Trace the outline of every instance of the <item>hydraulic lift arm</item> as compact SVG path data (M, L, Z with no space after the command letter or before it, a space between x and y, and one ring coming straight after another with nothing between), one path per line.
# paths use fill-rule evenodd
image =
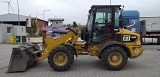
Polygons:
M53 37L48 37L44 40L45 42L44 46L45 46L43 50L41 51L43 52L41 57L38 58L39 61L43 60L47 58L49 53L50 53L52 49L59 45L63 43L70 38L76 35L73 31L68 32L67 34L65 34L57 39L56 39Z

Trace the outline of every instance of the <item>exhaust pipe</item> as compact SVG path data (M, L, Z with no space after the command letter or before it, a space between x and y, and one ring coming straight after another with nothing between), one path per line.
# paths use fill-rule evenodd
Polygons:
M39 44L28 43L28 44L14 48L13 47L12 52L8 68L7 73L17 72L21 72L25 71L32 66L37 62L39 56L40 58L41 54L40 49L38 45Z

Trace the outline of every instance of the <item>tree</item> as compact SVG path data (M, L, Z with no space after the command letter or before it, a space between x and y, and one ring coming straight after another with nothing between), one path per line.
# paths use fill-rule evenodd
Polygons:
M36 33L37 29L37 26L35 21L34 20L31 24L32 30L33 30L33 34Z
M27 24L26 27L26 31L29 35L34 36L36 36L33 34L35 34L37 30L37 26L35 21L34 19L31 23L31 27L27 27Z

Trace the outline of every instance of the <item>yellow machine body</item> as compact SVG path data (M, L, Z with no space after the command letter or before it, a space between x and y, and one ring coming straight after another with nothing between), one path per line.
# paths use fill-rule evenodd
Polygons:
M86 51L83 47L86 45L82 43L78 43L78 36L80 35L77 35L73 32L71 31L69 32L66 34L65 34L58 38L50 37L45 38L47 39L43 39L45 40L45 44L43 44L47 46L43 49L42 53L43 52L41 57L38 58L39 61L43 60L47 58L52 49L57 46L60 45L68 40L69 41L70 41L73 46L74 44L74 47L79 55L79 53L87 52L89 54L87 55L93 56L97 56L99 51L103 44L105 44L105 43L113 40L114 39L109 39L105 40L102 42L98 44L89 44L88 48ZM120 31L116 33L119 34L131 34L137 36L138 36L136 40L137 41L131 42L127 42L123 43L127 46L128 49L129 47L130 56L128 57L132 58L135 58L141 55L142 54L144 49L142 45L141 44L137 45L137 43L141 41L140 36L139 34L135 33L125 29L120 29ZM78 32L78 29L73 29L77 32Z
M29 68L37 62L35 61L41 61L47 58L48 58L48 62L51 68L52 68L57 71L65 71L70 68L74 60L74 55L78 56L79 55L85 52L88 55L93 56L97 56L105 67L110 70L119 70L123 68L127 63L128 57L132 59L136 58L142 54L144 49L142 45L142 39L140 35L131 31L124 29L121 14L123 10L120 5L93 5L89 11L88 20L87 25L81 29L81 34L75 22L73 28L68 28L69 32L54 32L53 30L53 33L59 33L64 34L59 37L58 38L49 36L46 35L46 31L43 31L42 35L43 37L43 48L41 51L38 45L39 44L28 44L17 48L13 48L9 65L7 73L8 72L13 72L24 71ZM79 42L78 38L80 38L85 42ZM100 17L98 16L101 15ZM20 66L21 68L18 67Z

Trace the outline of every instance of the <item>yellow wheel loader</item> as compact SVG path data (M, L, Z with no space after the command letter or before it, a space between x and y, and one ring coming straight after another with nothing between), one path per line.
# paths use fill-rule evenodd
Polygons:
M39 50L39 46L36 44L30 43L32 44L26 44L26 45L15 48L13 48L9 65L7 73L8 72L13 72L24 71L34 65L37 61L41 61L47 58L48 58L48 62L51 68L52 68L57 71L65 71L69 69L73 63L74 61L74 55L77 56L80 54L84 53L84 52L91 56L97 56L101 61L104 66L105 67L109 70L119 70L123 68L127 63L128 58L134 59L135 58L141 55L144 49L142 45L142 39L140 35L131 31L127 30L123 28L122 15L123 8L119 5L92 5L90 10L89 11L87 26L81 29L81 34L79 35L79 29L76 27L72 28L68 28L69 32L62 32L54 31L54 33L59 33L64 34L58 38L51 37L46 35L44 30L43 35L43 50ZM83 41L86 41L83 43L79 43L78 40L79 36Z

